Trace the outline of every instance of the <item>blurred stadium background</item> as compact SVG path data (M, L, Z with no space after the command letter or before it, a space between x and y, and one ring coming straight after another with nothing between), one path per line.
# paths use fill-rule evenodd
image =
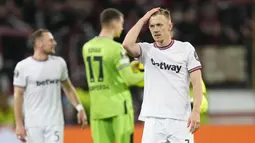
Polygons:
M69 73L70 77L83 101L86 108L89 109L89 96L87 92L87 86L81 52L82 45L91 38L97 35L100 29L99 18L99 14L104 8L113 7L118 9L125 14L125 22L123 34L117 41L121 42L127 32L146 11L154 7L159 6L167 8L171 11L172 20L174 24L174 39L191 42L196 48L199 56L203 65L203 75L208 91L209 110L200 130L196 135L196 143L238 143L242 142L247 143L254 143L255 141L251 134L255 132L255 96L252 89L255 87L254 65L255 57L253 47L255 40L254 32L255 22L252 18L253 11L255 12L254 1L250 0L1 0L0 7L0 127L0 143L17 143L16 138L13 131L14 123L12 107L13 107L13 91L12 82L13 70L17 62L28 56L33 52L32 48L27 39L29 35L34 30L38 28L47 28L52 32L58 42L57 51L57 55L61 56L68 62ZM76 112L63 95L63 101L66 125L66 132L65 143L72 143L91 142L89 129L82 131L76 125L75 117ZM133 96L136 119L139 113L142 100L142 95L143 89L138 87L131 87ZM140 36L140 41L153 41L148 29L145 26ZM137 120L136 138L135 143L139 143L142 126Z

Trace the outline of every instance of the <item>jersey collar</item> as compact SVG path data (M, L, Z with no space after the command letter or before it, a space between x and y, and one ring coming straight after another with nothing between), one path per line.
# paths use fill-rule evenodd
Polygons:
M165 46L161 46L163 47L158 46L156 42L154 42L154 47L160 49L161 50L165 50L173 46L174 42L174 40L171 40L169 44Z

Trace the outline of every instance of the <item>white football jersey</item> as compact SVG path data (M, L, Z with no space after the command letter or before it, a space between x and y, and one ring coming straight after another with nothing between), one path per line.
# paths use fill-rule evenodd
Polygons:
M25 87L23 107L25 127L38 127L52 125L64 125L62 106L61 97L61 81L68 80L68 72L67 67L65 61L60 57L54 56L50 56L46 61L38 61L30 57L27 58L19 62L16 66L14 73L14 78L13 85L19 87Z
M159 49L155 43L138 43L141 50L141 54L139 59L144 65L145 76L144 95L142 107L139 119L142 120L147 117L166 118L171 118L181 120L187 120L191 112L190 98L189 91L189 74L196 70L201 69L201 65L199 59L195 50L193 46L188 42L183 42L175 40L172 40L168 46L162 47Z

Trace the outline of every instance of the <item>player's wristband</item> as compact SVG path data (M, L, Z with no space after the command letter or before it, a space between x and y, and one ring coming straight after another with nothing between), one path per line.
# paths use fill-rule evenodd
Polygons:
M75 105L77 106L75 107L78 112L85 109L83 108L82 104L77 104L79 105Z

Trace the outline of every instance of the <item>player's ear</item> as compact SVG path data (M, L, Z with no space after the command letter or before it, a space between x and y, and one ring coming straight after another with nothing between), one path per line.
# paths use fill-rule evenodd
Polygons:
M171 31L173 27L173 23L170 23L169 26L169 30Z
M41 47L43 42L42 43L42 39L38 39L36 42L37 46L40 47Z
M36 39L34 42L35 47L39 47L40 46L40 42L39 39Z
M117 27L117 23L118 21L114 19L115 20L111 20L110 24L109 22L111 28L115 29Z

